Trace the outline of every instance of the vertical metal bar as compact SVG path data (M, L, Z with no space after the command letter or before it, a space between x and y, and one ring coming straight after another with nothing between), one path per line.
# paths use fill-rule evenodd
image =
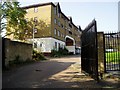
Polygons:
M109 54L108 53L110 53L109 50L110 45L109 44L109 34L108 32L107 39L107 46L108 44L107 50L108 48L107 53L107 64L108 64L107 69L109 70L110 69L109 60Z
M103 33L103 42L104 54L104 73L106 73L106 55L105 52L106 54L105 47L105 35Z
M109 55L108 53L109 57L109 65L110 63L109 67L110 65L110 70L112 70L112 65L110 61L110 56L111 52L110 48L111 50L111 40L110 36L111 32L109 34L109 43L108 41L109 45Z
M97 34L97 22L95 20L95 29L96 41L95 40L96 44L96 52L95 50L96 54L95 57L96 55L96 78L99 83L98 71L98 47Z
M107 67L106 65L106 70L108 70L108 57L107 59L108 55L107 56L108 49L107 51L108 47L108 36L106 34L106 54L105 52L106 56L106 63Z
M115 39L115 68L117 71L117 65L116 67L118 55L117 48L117 34L116 32Z
M110 61L111 65L111 70L113 70L113 65L114 65L111 60L112 59L114 58L112 56L111 58L113 44L113 40L111 36L112 32L110 32L110 44L111 48L110 53L110 57L109 59L111 62Z
M116 55L114 51L115 49L115 38L113 33L112 32L113 36L112 35L113 43L113 53L112 51L113 55L112 57L113 61L113 70L115 70L115 57Z
M108 38L106 34L105 36L105 42L106 50L105 54L106 58L105 56L106 60L106 72L108 69L108 60L107 57L109 56L106 55L108 51L107 52L108 46Z
M118 64L119 57L119 53L118 48L119 47L118 44L118 32L116 35L116 39L115 37L116 41L116 65ZM119 68L117 65L116 67L116 70L119 70Z
M117 49L118 55L118 60L117 64L119 64L118 69L119 71L120 69L120 47L119 49L120 45L120 41L118 40L120 40L119 33L117 35L117 39L118 51Z
M111 48L110 53L111 54L112 52L112 44L111 33L113 32L110 32L109 36L110 46L110 50ZM113 69L112 66L113 64L111 62L111 55L110 56L109 54L109 59L111 71Z
M117 70L116 67L116 62L117 56L116 47L117 49L116 40L116 33L114 36L114 50L115 54L114 63L114 69Z

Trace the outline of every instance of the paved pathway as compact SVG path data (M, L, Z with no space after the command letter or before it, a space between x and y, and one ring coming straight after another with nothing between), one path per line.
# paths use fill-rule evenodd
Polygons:
M80 73L81 68L80 65L80 56L76 55L78 56L72 56L61 58L52 58L49 60L35 63L28 65L23 66L19 68L15 69L11 71L4 72L3 75L3 88L108 88L106 87L111 88L116 87L116 81L108 83L104 81L98 84L98 83L88 76L82 73Z

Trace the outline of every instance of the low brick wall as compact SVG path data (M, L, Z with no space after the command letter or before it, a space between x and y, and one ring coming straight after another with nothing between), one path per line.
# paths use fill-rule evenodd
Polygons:
M2 45L3 49L3 58L4 60L3 61L5 65L5 66L9 64L9 61L11 61L15 60L16 57L19 56L21 61L22 59L23 61L28 60L26 59L32 60L32 44L25 43L16 41L12 41L9 39L4 38L2 41L4 42L2 42L3 46Z

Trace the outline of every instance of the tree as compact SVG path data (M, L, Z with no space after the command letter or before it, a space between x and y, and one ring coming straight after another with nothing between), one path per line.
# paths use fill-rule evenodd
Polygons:
M24 39L28 39L33 38L33 29L35 34L37 32L41 33L43 33L41 32L45 30L50 27L49 26L49 25L46 24L46 22L40 19L38 20L34 20L32 17L31 19L27 21L27 25L24 37ZM35 31L36 28L37 31Z
M1 17L0 21L1 20L1 29L0 27L1 31L4 31L6 28L7 32L5 36L13 34L14 38L18 39L22 39L21 36L22 36L25 29L26 29L27 23L24 17L26 13L26 11L21 8L20 9L20 5L19 2L14 2L10 1L12 2L4 2L0 5L2 14L0 15ZM6 20L6 22L2 22L4 20Z

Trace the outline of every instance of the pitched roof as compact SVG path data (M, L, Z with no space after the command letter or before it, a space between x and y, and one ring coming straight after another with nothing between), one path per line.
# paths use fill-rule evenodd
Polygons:
M60 10L60 13L69 21L70 21L70 17L69 19L61 10L60 7L59 2L53 2L55 3L51 2L46 2L48 3L42 3L30 5L22 7L20 8L26 9L35 7L48 5L53 5L54 7L58 6ZM77 28L78 28L72 21L71 23Z
M47 2L49 3L42 3L30 5L22 7L20 8L26 9L36 7L40 6L51 5L51 4L54 5L52 2Z

